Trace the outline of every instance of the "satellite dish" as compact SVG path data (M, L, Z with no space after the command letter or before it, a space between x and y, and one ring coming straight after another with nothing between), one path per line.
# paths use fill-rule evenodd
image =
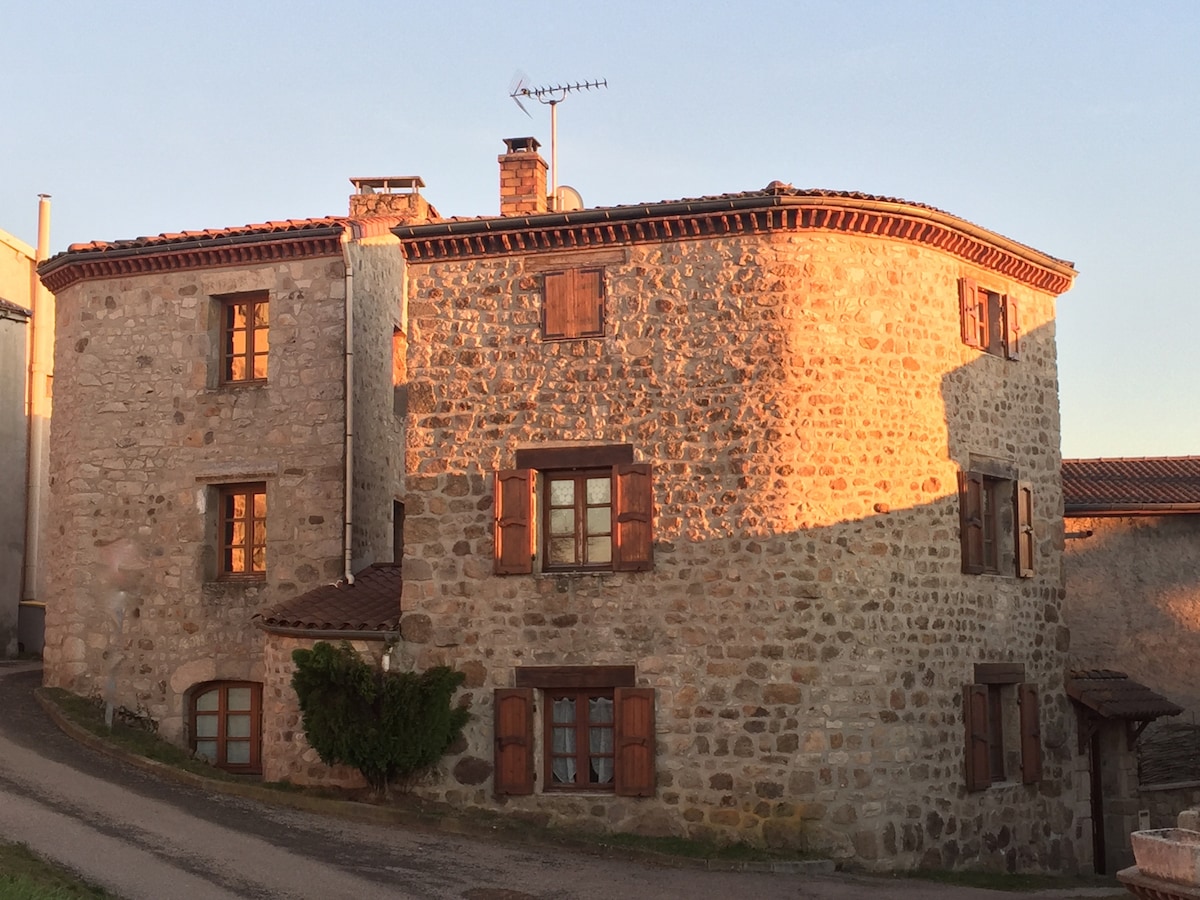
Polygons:
M584 204L581 195L572 187L566 185L562 185L557 188L555 195L555 211L560 212L567 212L578 211L584 209Z

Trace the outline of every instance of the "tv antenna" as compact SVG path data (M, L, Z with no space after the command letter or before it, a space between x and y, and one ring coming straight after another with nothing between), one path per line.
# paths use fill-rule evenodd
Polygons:
M522 102L522 98L535 100L550 107L551 131L551 152L550 173L551 179L550 196L551 208L556 210L558 205L557 164L557 105L565 99L568 94L607 87L607 79L597 79L581 82L530 87L524 73L518 72L510 86L510 96L524 113L532 118L531 114Z

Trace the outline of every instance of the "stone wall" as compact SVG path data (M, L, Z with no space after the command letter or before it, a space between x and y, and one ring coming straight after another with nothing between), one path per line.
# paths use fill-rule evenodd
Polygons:
M1178 721L1195 721L1200 712L1200 683L1195 676L1195 661L1200 655L1200 514L1185 515L1067 518L1066 529L1074 533L1092 532L1090 537L1067 540L1063 563L1067 591L1065 613L1072 630L1071 665L1076 668L1104 668L1120 670L1186 709Z
M326 766L306 740L297 698L290 682L296 669L291 654L297 649L310 649L317 641L270 634L265 647L262 715L263 763L263 780L271 782L285 781L299 785L316 785L354 789L366 787L366 781L357 770L347 766ZM355 649L377 665L382 651L382 643L352 642Z
M350 248L354 277L354 439L353 540L354 571L376 562L392 562L393 501L400 496L404 446L402 420L395 409L392 371L393 333L401 327L401 297L404 281L404 262L395 238L389 235L352 243Z
M74 284L58 297L50 530L54 551L46 555L49 580L45 661L45 683L87 695L110 694L116 703L156 720L164 738L183 741L186 693L197 684L217 679L263 681L262 635L250 620L264 606L341 576L342 566L344 276L340 257L274 264L166 273ZM268 490L266 577L261 581L216 581L216 485L261 480ZM270 307L268 380L262 384L218 386L218 294L267 290Z
M655 798L542 794L496 801L490 780L444 781L430 792L459 806L502 807L591 828L691 835L809 849L878 869L928 866L1071 870L1091 851L1079 828L1073 721L1061 684L1068 635L1061 618L1061 495L1053 298L940 252L899 241L822 233L774 234L410 266L404 646L415 666L451 663L474 682L467 750L448 767L476 774L493 759L491 688L512 686L516 666L634 664L638 684L656 688L658 789ZM492 575L493 470L512 467L519 447L625 442L655 470L655 564L651 573ZM964 791L962 692L977 662L1020 662L1040 688L1045 777L1038 786L1007 782L975 794ZM1006 459L1036 490L1036 577L962 575L956 476L976 455ZM541 271L590 264L605 267L607 337L545 344L538 335ZM1020 362L981 354L960 343L957 281L963 275L1019 299L1024 333Z

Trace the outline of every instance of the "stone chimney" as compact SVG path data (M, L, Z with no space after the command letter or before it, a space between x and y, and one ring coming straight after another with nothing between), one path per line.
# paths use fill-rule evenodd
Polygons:
M399 217L403 224L421 224L439 218L437 211L420 194L420 189L426 185L419 176L392 176L372 178L361 177L350 179L356 192L350 196L349 217L358 219L378 216Z
M540 214L547 212L547 162L538 154L539 142L533 137L504 139L507 152L497 158L500 164L500 215L505 216Z

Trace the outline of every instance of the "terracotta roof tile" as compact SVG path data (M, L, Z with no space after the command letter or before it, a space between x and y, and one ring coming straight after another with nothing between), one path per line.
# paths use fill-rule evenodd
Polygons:
M275 233L284 234L342 225L346 221L345 217L324 217L316 218L275 221L223 228L165 233L154 236L143 236L132 239L111 241L97 241L71 244L66 253L114 251L146 248L189 241L211 241L226 238Z
M343 582L320 586L275 606L256 617L257 623L267 631L282 629L321 632L338 632L353 633L374 632L385 633L398 631L400 615L401 566L392 564L376 564L356 573L353 586Z
M1095 459L1069 459L1062 462L1064 504L1067 515L1080 515L1128 512L1200 512L1200 456Z
M1149 688L1131 679L1125 673L1109 670L1068 671L1066 682L1067 695L1072 699L1105 718L1138 721L1152 720L1164 716L1173 716L1182 713L1182 708Z

